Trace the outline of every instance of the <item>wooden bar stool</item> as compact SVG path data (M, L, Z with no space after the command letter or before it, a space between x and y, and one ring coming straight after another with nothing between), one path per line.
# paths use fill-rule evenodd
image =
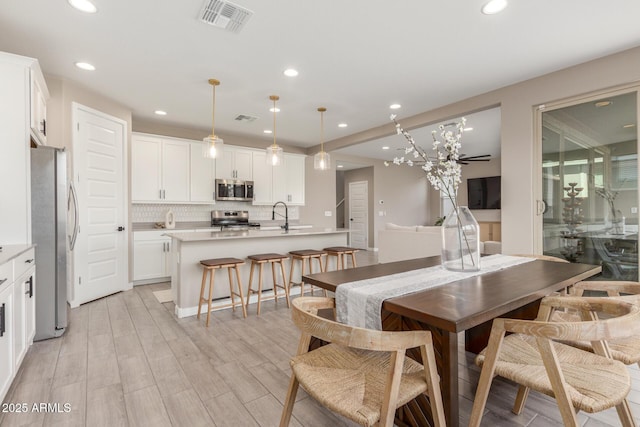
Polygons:
M319 272L323 272L324 270L322 257L327 253L321 250L306 249L304 250L289 251L289 255L291 256L291 263L289 279L289 287L293 284L299 284L301 289L301 296L304 295L304 283L302 278L305 273L305 261L308 261L309 273L313 273L312 261L313 259L317 260L320 268ZM301 278L299 283L292 282L295 261L301 261ZM310 285L312 294L313 296L314 289L313 285Z
M327 271L329 266L330 257L335 256L336 258L336 270L341 270L347 268L347 255L351 255L352 267L357 267L355 253L359 251L359 249L343 246L332 247L324 248L324 250L327 254L327 261L325 267L325 271Z
M229 279L229 283L231 303L221 307L227 307L231 306L234 311L236 304L234 296L240 297L240 305L243 311L243 318L247 317L246 309L244 304L244 300L241 281L238 269L238 266L245 264L244 260L235 258L218 258L216 259L201 260L200 263L203 267L203 272L199 302L198 307L197 319L200 318L202 302L207 302L208 306L206 322L208 328L210 319L211 305L213 292L215 271L223 268L227 268ZM210 272L208 299L204 299L204 294L207 274ZM233 287L233 283L231 269L235 270L238 293L234 292Z
M263 278L263 265L266 263L270 263L272 272L274 297L277 302L279 296L278 292L278 288L283 288L288 308L290 308L289 289L284 270L283 260L288 259L288 256L275 253L251 255L247 258L251 261L251 265L248 292L246 302L246 306L248 311L249 300L252 293L256 293L258 298L257 309L257 314L260 315ZM257 264L259 267L259 277L258 290L256 291L252 289L254 268ZM280 266L283 284L278 284L276 278L276 272L275 265L277 262Z

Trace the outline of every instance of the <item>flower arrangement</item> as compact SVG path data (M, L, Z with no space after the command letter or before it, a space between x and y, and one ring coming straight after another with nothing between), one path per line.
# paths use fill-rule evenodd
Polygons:
M432 145L434 153L431 157L426 151L417 145L410 133L403 129L396 119L396 115L391 115L390 119L395 123L397 134L403 135L410 145L405 148L405 156L410 156L409 158L401 157L394 158L393 164L399 165L404 163L411 167L416 162L423 162L422 168L426 173L427 179L433 188L444 193L451 202L454 208L457 208L457 194L461 178L461 167L458 162L461 145L460 140L464 131L466 119L462 117L461 122L445 124L439 126L441 141L436 138L437 131L432 131L433 145ZM386 167L391 163L385 162Z
M479 229L478 224L468 208L457 206L457 194L461 179L461 166L459 162L461 145L460 140L463 133L466 120L462 118L460 122L444 124L439 126L441 141L437 137L437 130L432 132L433 143L432 148L434 152L431 156L422 148L418 146L413 138L397 121L395 115L391 115L390 119L395 123L397 134L403 135L410 145L405 148L405 156L394 158L393 164L398 165L405 164L412 166L417 163L422 163L421 167L432 187L441 192L451 201L453 211L441 220L443 243L441 260L444 267L449 270L456 271L476 271L480 270ZM389 166L390 162L385 162L385 166Z
M609 208L611 227L613 234L624 234L624 226L622 212L618 209L615 208L615 201L620 191L612 191L611 189L602 187L598 187L594 189L596 193L607 201ZM626 182L626 180L622 183Z

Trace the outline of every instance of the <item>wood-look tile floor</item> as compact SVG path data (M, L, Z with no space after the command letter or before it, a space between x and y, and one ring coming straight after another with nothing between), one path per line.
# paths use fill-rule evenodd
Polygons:
M63 337L36 343L31 347L4 403L26 403L30 409L34 403L60 403L60 412L0 413L0 426L200 426L233 427L256 426L272 427L278 425L290 373L288 361L296 349L299 335L285 303L263 302L262 315L256 316L252 305L248 319L243 319L239 309L213 312L209 329L193 317L178 320L173 314L173 303L159 304L152 291L168 289L169 283L143 286L89 303L70 311L70 326ZM522 415L516 416L510 412L517 387L497 378L493 384L482 426L519 426L542 427L562 425L559 412L552 398L532 392ZM298 395L291 426L350 426L354 424L327 411L302 391ZM480 370L473 363L473 355L462 352L460 358L461 425L467 425ZM582 426L620 426L615 409L592 415L578 414ZM640 417L640 371L632 366L633 388L629 397L634 415ZM363 253L358 258L361 266L375 261L375 254ZM64 404L70 404L70 412L64 412Z

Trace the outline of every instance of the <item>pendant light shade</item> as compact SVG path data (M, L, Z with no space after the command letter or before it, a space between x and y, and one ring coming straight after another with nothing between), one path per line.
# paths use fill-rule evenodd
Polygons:
M329 170L331 167L330 157L329 153L324 151L324 126L323 115L327 108L321 107L317 109L321 115L321 151L314 155L314 170Z
M219 157L220 151L223 144L223 140L215 135L214 127L215 123L215 96L216 86L220 85L220 81L213 79L209 79L209 84L213 87L212 116L212 130L211 135L203 139L203 157L214 159Z
M277 145L276 140L276 101L280 99L277 95L272 95L268 98L273 101L273 144L266 148L266 160L267 164L273 166L277 166L283 164L283 149Z

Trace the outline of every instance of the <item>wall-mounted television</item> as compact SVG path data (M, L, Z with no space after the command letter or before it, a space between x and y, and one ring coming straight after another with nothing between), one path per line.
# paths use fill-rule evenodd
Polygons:
M495 176L493 177L473 178L467 180L468 200L468 209L501 209L501 176Z

